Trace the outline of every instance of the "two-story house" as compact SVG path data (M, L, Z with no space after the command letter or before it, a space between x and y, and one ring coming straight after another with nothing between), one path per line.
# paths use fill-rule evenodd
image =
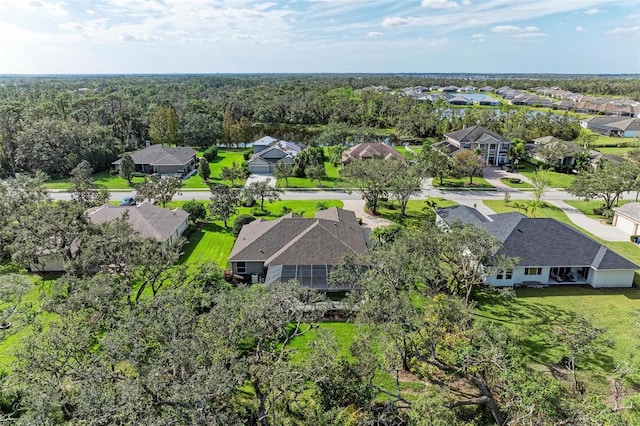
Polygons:
M481 126L478 125L462 129L444 135L445 140L436 145L446 147L452 155L461 150L479 150L482 156L485 165L500 165L508 162L508 154L511 142L510 140L500 135Z

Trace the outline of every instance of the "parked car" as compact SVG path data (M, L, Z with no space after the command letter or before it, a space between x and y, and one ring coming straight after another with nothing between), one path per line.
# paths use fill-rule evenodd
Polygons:
M568 272L564 277L565 280L571 282L575 282L576 280L576 275L572 272Z
M136 202L134 198L132 197L124 197L120 205L121 206L132 206L136 205Z

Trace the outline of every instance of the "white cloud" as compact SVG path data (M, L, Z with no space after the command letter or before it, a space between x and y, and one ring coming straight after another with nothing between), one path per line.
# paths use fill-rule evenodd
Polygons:
M640 27L638 26L632 26L634 27L629 27L625 28L617 27L609 31L607 31L607 34L615 35L617 34L621 34L634 33L640 31Z
M426 8L438 9L442 9L455 8L459 6L458 2L451 0L422 0L421 5Z
M595 15L600 13L604 13L607 11L596 8L592 8L585 11L584 14L591 15Z
M524 30L520 27L511 25L499 25L501 26L497 26L493 27L491 31L497 33L518 33L523 31Z
M372 32L367 32L366 35L368 37L379 37L383 35L381 32L371 31Z
M386 28L413 25L418 24L418 19L411 17L404 18L395 16L397 17L390 17L383 19L382 26Z
M577 26L576 29L577 32L586 32L586 29L585 28L581 26Z
M542 37L547 35L541 32L539 27L533 26L528 26L522 27L511 25L503 25L499 26L495 26L490 31L501 34L506 34L510 35L515 38L529 38Z
M479 33L471 35L472 43L483 43L485 40L485 34Z

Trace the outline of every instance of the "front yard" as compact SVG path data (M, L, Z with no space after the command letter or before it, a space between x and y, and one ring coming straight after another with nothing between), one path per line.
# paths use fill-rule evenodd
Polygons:
M244 149L219 149L218 154L215 160L209 163L209 167L211 172L211 176L209 180L209 184L205 183L200 176L196 173L187 179L183 181L183 189L205 189L209 188L209 185L222 183L229 186L232 183L228 181L224 181L220 179L221 172L223 167L231 167L234 162L239 165L245 161L243 155L245 151ZM236 180L234 185L242 187L244 184L244 180Z
M343 187L343 180L341 179L339 174L340 170L340 166L334 166L331 162L325 161L324 164L326 176L321 179L321 187L326 188L339 188ZM319 188L317 180L312 180L306 177L288 177L288 186L285 185L285 179L278 179L276 185L277 188L285 189L288 188Z
M448 177L443 179L443 183L444 184L440 185L440 178L433 178L433 186L439 188L468 188L491 189L495 188L490 184L482 177L473 177L473 182L471 185L469 182L469 177L457 178Z
M550 188L562 188L566 189L570 186L574 179L574 175L568 174L560 173L550 170L548 173L548 177L550 181ZM521 161L517 166L517 169L514 169L514 172L520 173L530 179L532 178L534 173L537 169L537 166L529 162L525 161Z

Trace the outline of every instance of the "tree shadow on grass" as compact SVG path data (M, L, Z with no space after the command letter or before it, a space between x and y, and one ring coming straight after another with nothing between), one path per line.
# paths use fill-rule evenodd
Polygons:
M527 355L532 362L549 365L558 363L563 353L563 349L555 336L555 329L571 324L579 313L574 311L543 303L526 303L526 297L540 297L545 290L533 290L525 289L517 291L515 297L491 290L482 291L477 293L474 298L478 306L476 316L492 321L499 322L510 328L518 338ZM616 366L615 360L603 350L598 352L582 362L579 368L584 371L607 372L613 371ZM566 296L582 294L583 288L565 288ZM563 292L553 291L552 295L559 295Z

